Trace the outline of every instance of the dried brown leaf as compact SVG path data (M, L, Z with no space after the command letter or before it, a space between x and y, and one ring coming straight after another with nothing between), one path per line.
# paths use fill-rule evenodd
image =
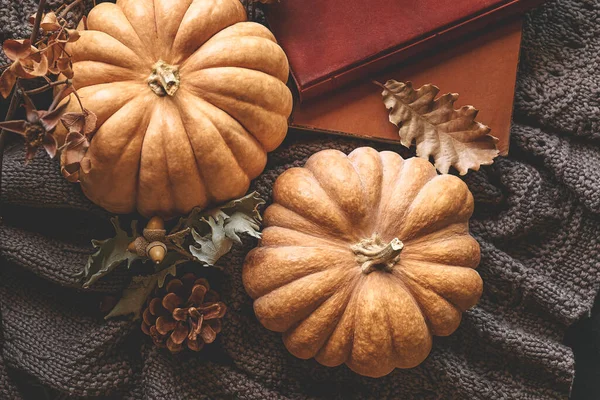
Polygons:
M61 29L61 26L58 21L56 14L54 12L50 12L46 14L45 13L40 24L40 27L43 31L48 32L52 32Z
M435 161L435 167L442 173L447 173L452 165L462 175L466 174L469 169L478 170L480 166L492 164L494 159L498 154L496 146L497 139L489 134L490 128L474 120L478 112L473 106L465 106L457 110L453 107L455 102L458 98L458 94L448 94L435 99L440 90L436 86L429 84L415 90L410 82L405 83L391 80L384 85L383 98L384 104L390 111L390 121L400 128L399 133L402 145L409 147L416 141L417 156L428 159L432 156Z
M66 78L71 79L72 79L74 75L73 72L72 67L72 63L70 57L61 57L56 60L56 65L59 70Z
M50 158L54 158L56 155L58 147L57 141L53 135L49 133L46 133L43 138L42 146L43 146Z
M35 53L26 58L20 59L14 63L14 71L17 76L22 78L29 79L46 75L48 71L48 61L47 57L43 54L39 53Z
M61 154L61 172L67 180L74 183L79 181L79 172L81 168L81 163L89 147L89 141L85 136L78 132L72 132L67 135Z
M0 95L4 98L8 98L14 87L16 83L17 77L15 73L12 65L5 69L0 76Z
M10 121L0 122L0 129L3 129L11 132L16 133L23 135L25 135L27 122L22 120L12 120L14 121Z
M70 98L68 101L62 104L51 111L37 111L39 118L41 124L44 129L49 132L53 130L60 121L62 116L65 112L70 102Z
M6 55L10 60L14 61L28 57L36 50L35 47L31 46L31 41L28 39L24 39L16 40L12 39L8 39L3 42L3 50Z
M61 121L65 128L70 132L76 132L80 133L84 135L89 135L95 130L97 121L97 116L91 111L87 109L79 113L75 112L67 113L62 116Z

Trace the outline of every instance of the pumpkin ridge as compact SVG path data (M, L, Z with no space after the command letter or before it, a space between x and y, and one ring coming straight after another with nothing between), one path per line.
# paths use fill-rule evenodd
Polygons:
M155 57L154 50L152 46L148 46L148 43L145 42L140 34L133 23L132 23L124 9L118 3L117 5L123 14L131 26L131 27L137 36L139 41L146 48L146 52L151 55ZM152 19L154 22L154 31L155 35L158 31L158 27L156 25L156 9L154 6L154 0L150 0L152 3Z
M324 365L320 358L323 351L329 343L333 335L336 331L344 316L350 308L352 314L351 329L351 335L348 341L347 351L342 361L337 365L347 363L351 356L354 345L355 328L357 307L350 307L352 301L359 301L356 300L363 289L365 285L363 279L359 276L354 280L354 284L344 311L340 317L328 338L321 347L315 356L315 359L320 363Z
M120 12L127 23L128 23L131 30L136 36L139 43L148 54L152 54L149 50L147 45L142 40L139 34L125 13L122 7L117 4L113 3L99 3L100 8L94 7L88 16L88 25L91 16L92 22L92 26L94 21L94 17L101 8L110 8L111 17L115 18L113 12L117 11ZM107 32L97 29L91 29L91 31L103 32L112 37L116 39L124 45L137 55L137 50L131 47Z
M415 181L415 186L418 185L418 190L411 192L404 191L402 194L407 200L404 208L402 209L401 214L395 216L395 220L403 221L402 230L406 228L407 217L411 215L413 209L413 205L415 201L419 196L424 187L430 182L438 176L433 166L427 161L416 157L405 159L395 176L395 180L402 182L399 186L406 186L405 179L411 179L411 175L415 173L413 170L412 164L424 164L426 170L430 171L435 174L428 176L419 175L419 180ZM383 211L389 212L390 205L394 200L394 193L393 189L389 194L386 210L385 206ZM400 233L403 231L398 232L396 230L393 235L400 238L404 243L409 239ZM391 228L388 223L384 226L386 231ZM396 153L392 153L401 158L403 158ZM377 225L381 225L381 221L379 220Z
M456 192L454 203L467 203L471 195L470 204L471 202L470 211L466 217L460 214L465 210L461 209L457 209L455 213L442 219L438 219L435 223L428 223L420 227L416 231L410 232L406 232L407 226L403 225L402 234L407 242L443 229L451 225L462 222L468 222L473 212L474 206L472 196L465 183L460 178L450 175L437 175L423 184L413 199L404 216L412 215L416 215L415 208L425 199L431 198L422 194L425 189L429 189L428 185L434 185L433 180L450 180L462 183L460 190L465 190L464 194L468 197L462 200L459 196L462 193ZM449 190L456 190L456 188L449 188ZM418 198L421 202L417 202ZM416 159L423 160L418 158L413 158Z
M274 76L260 70L245 67L229 66L223 66L217 67L215 66L191 71L186 74L186 81L187 85L205 94L233 99L250 106L257 107L265 111L279 115L289 114L293 105L291 100L285 104L287 99L272 100L272 104L264 103L260 103L252 99L242 98L237 94L229 92L221 93L199 85L194 76L204 73L214 73L218 70L223 70L221 74L215 76L221 76L236 69L235 75L239 75L239 70L246 71L252 74L259 74L253 79L260 78L266 81L269 80L281 89L282 94L287 94L283 87L287 88L286 83ZM203 99L208 100L204 97L188 89L188 91ZM257 100L263 101L268 98L264 97ZM280 107L281 109L275 108Z
M210 47L206 50L206 46L217 46L222 41L232 41L230 42L242 41L249 39L255 40L259 43L263 42L268 43L267 46L271 46L270 53L279 52L287 64L287 58L283 50L278 43L261 36L231 36L220 38L211 42L212 38L204 44L180 64L180 70L186 73L188 69L193 67L189 66L195 56L201 52L210 52ZM218 63L202 67L197 66L189 71L190 72L200 71L212 68L218 68L231 67L245 69L264 73L274 77L285 83L289 74L289 68L285 68L286 71L285 78L283 73L280 75L272 71L265 70L266 68L265 61L256 64L255 68L241 65L242 60L236 60L236 63L231 63L231 60L227 60L230 64L226 65L226 60L221 60L221 63ZM275 66L275 68L283 66L283 62L282 65Z
M399 272L404 278L403 283L408 287L410 285L406 285L407 281L415 284L426 290L434 293L442 299L448 303L460 312L463 312L469 309L462 307L441 293L437 290L431 285L419 278L418 274L409 271L405 268L399 268ZM465 268L471 270L475 270L472 268L452 265L452 266L443 265L441 268L446 268L450 267L455 268ZM419 263L432 266L436 265L439 266L443 264L429 263L419 260Z
M235 162L239 170L250 180L252 179L246 171L241 165L237 155L231 148L223 136L222 130L218 128L213 119L212 116L206 113L203 113L204 116L211 124L219 134L219 136L225 145ZM231 117L228 113L227 115ZM235 121L238 121L233 118Z
M106 138L99 134L101 129L113 118L120 118L120 113L129 106L138 102L142 103L144 95L139 94L134 96L120 107L109 117L101 124L95 135L96 146L90 146L84 157L91 161L91 169L88 174L82 173L80 178L82 190L93 201L107 204L107 199L113 196L109 193L96 186L99 178L102 183L102 177L98 178L94 171L94 165L99 161L106 169L102 170L102 176L112 175L116 169L118 162L111 161L106 163L106 155L101 153L99 160L96 148L99 140L106 141L110 141L110 137L116 131L107 131L112 134ZM127 144L121 149L118 156L119 160L123 157L127 150L135 141L130 139ZM140 120L142 122L150 115L146 112L142 112ZM134 133L130 136L133 138L141 132L137 129L133 129ZM136 189L133 194L134 198L134 204L137 197L137 184ZM111 204L107 209L114 212L114 208ZM91 193L89 187L98 189ZM139 168L136 174L136 181L137 181L139 173ZM140 145L140 150L143 145L143 139ZM89 185L90 176L93 182ZM126 212L134 211L134 207Z
M136 203L138 206L138 212L139 210L139 206L140 204L138 200L141 192L142 191L141 186L141 176L140 172L142 163L143 151L144 146L147 139L147 133L152 122L152 116L156 111L159 106L158 102L153 102L152 110L146 114L148 116L148 120L145 129L139 131L143 133L142 143L140 151L139 163L137 176L136 189ZM163 135L160 135L162 141L163 139ZM162 157L165 161L167 163L166 158ZM171 184L169 179L169 185ZM163 148L163 146L160 147ZM168 170L168 164L167 167Z
M285 270L286 274L277 275L278 279L269 284L260 283L261 286L254 285L249 292L254 299L266 296L280 289L301 279L307 279L313 275L320 274L333 270L338 270L342 273L350 273L354 266L351 254L341 251L332 251L330 248L327 252L331 256L348 257L348 260L336 261L328 263L321 263L311 270L298 272L294 270ZM243 270L243 274L247 278L251 280L266 267L261 264L261 260L275 251L280 251L293 250L297 248L302 248L299 246L265 246L263 251L257 250L248 255L248 266ZM310 261L319 253L306 250L303 257L298 263ZM319 247L311 246L303 249L319 250Z
M235 161L237 167L246 177L250 182L251 178L246 171L242 168L236 155L233 151L229 146L223 136L220 129L216 125L211 117L207 114L202 111L199 111L204 117L213 127L223 142L227 150ZM195 148L191 145L192 150L194 154L195 159L195 163L203 184L205 188L207 196L211 202L215 202L216 198L212 192L210 191L209 187L206 183L206 177L202 173L199 166L197 161L198 159ZM176 102L179 114L182 119L185 113L182 109L181 104L179 99L177 99ZM185 131L191 144L192 143L187 128L185 128L185 122L184 125Z
M136 208L139 203L140 185L140 176L142 157L142 151L144 144L145 137L151 121L151 113L147 112L144 117L143 125L146 127L140 131L143 132L142 144L140 150L140 155L138 160L138 164L136 176L135 188L135 200ZM151 111L154 112L155 104Z
M440 331L435 328L435 324L430 317L428 312L422 304L420 300L420 297L412 286L413 285L420 287L424 291L428 291L434 294L437 298L437 300L445 303L455 310L460 317L464 310L449 299L445 297L429 286L418 280L412 277L407 275L403 270L398 273L401 274L403 278L397 277L401 280L403 285L411 296L413 300L417 305L423 317L428 329L430 335L441 336L447 336L456 330L457 328L452 329L449 334L442 335Z
M366 219L371 222L368 224L369 226L365 228L372 233L377 233L373 231L373 226L375 226L381 207L381 201L382 197L381 190L377 198L377 203L369 212L369 214ZM348 156L350 163L358 176L361 183L362 194L365 201L367 201L365 188L367 187L365 183L357 165L355 164L354 160L349 157L358 149L354 149ZM378 151L379 167L382 171L380 181L378 182L369 183L370 185L374 185L381 188L383 181L383 160L382 160L379 152Z
M313 312L318 308L337 291L337 287L344 284L353 279L349 270L344 271L345 268L340 266L332 269L325 269L314 274L307 275L303 277L289 282L257 298L254 304L254 308L260 307L265 302L276 302L272 298L276 299L279 295L300 282L309 280L320 274L324 279L320 279L319 281L335 279L333 283L330 282L324 287L322 292L318 292L320 297L315 300L304 309L300 308L294 313L285 313L290 321L281 321L282 317L269 318L274 324L269 329L279 332L286 332ZM335 272L339 273L339 277L335 277ZM278 307L267 307L271 309Z
M104 68L108 67L130 72L133 74L139 72L134 70L130 68L119 66L101 61L89 60L80 60L73 63L73 70L75 71L75 75L73 79L73 84L78 90L87 87L103 84L110 83L108 84L117 83L139 84L139 79L123 79L107 81L102 81L103 77L99 77L100 82L89 84L81 84L80 76L75 69L78 64L81 65L81 63L90 63L101 64ZM143 77L142 73L138 78L142 78ZM125 72L121 75L124 76Z
M135 60L135 66L141 71L146 64L142 58L126 45L117 38L99 30L87 30L80 32L80 39L76 42L67 44L67 50L71 51L73 62L84 61L98 61L100 60L88 59L80 59L79 57L81 53L80 49L84 46L103 50L106 45L102 45L99 41L112 40L125 49L127 54L126 60L128 61ZM117 66L128 69L134 69L133 66L120 65L116 64L108 63L106 64Z
M171 61L178 64L186 59L211 38L223 30L238 23L247 21L247 16L246 11L239 0L221 0L219 1L213 1L208 10L202 8L202 5L198 6L200 2L196 1L192 1L189 5L181 20L178 30L173 38L172 51L176 53L179 52L179 56ZM203 42L194 42L195 47L184 44L192 40L189 33L183 28L184 24L197 26L201 24L201 21L210 26L213 30L210 36L202 35ZM207 15L202 13L207 11ZM198 34L193 36L197 38ZM209 20L209 23L204 22Z
M352 225L353 223L352 219L348 212L341 207L336 200L332 198L330 194L321 184L314 174L313 171L307 168L307 169L310 173L312 178L315 182L322 190L323 192L331 203L335 205L337 213L343 216L349 224Z
M374 226L382 226L382 220L384 213L389 206L391 201L394 199L393 194L394 186L384 185L384 183L397 182L407 160L405 160L395 152L387 151L385 152L379 152L379 156L381 161L382 170L381 185L382 189L380 193L379 205L374 222ZM389 156L401 160L399 167L394 169L386 168L386 161L383 156ZM386 177L386 171L391 171L387 173L393 176Z
M296 228L299 232L306 234L310 234L316 237L320 238L324 238L326 235L331 236L335 236L340 234L342 232L335 231L328 228L324 228L320 225L312 220L307 218L301 214L277 202L277 206L305 221L314 229L310 233L305 231L301 231ZM264 227L273 226L277 226L281 228L290 229L288 227L280 225L274 225L267 219L265 214L265 220ZM339 242L348 245L348 241L343 239ZM318 233L318 235L314 235L313 233Z
M196 150L192 144L188 130L186 125L186 121L185 114L182 110L179 102L176 97L176 104L178 112L183 123L184 130L190 142L191 148L194 155L194 163L196 167L201 183L204 188L207 199L209 203L215 202L215 199L208 186L206 182L206 179L198 164Z
M267 146L263 142L260 138L255 135L253 131L248 128L245 124L236 117L235 117L227 110L216 105L211 101L200 94L194 92L194 91L187 89L187 92L198 99L200 99L211 106L224 112L230 117L243 127L248 133L258 141L262 147L263 151L267 152L268 150ZM278 116L282 115L272 111L270 111L262 108L262 107L246 102L238 100L239 101L252 106L257 107L262 109L268 113L274 114ZM285 135L282 136L281 141L285 140ZM226 97L225 95L220 97Z
M469 229L466 223L461 221L457 221L459 222L452 223L438 231L432 232L422 235L413 237L404 241L407 246L411 246L420 245L426 243L431 243L433 244L442 243L448 240L457 236L462 236L467 235L472 237L469 232ZM446 235L450 234L452 236L450 238ZM446 229L452 232L445 232ZM441 236L440 232L445 233ZM436 234L440 237L435 237ZM434 235L434 237L430 236Z
M316 358L320 352L330 339L346 311L353 294L354 286L356 286L357 278L353 282L352 287L347 286L342 289L343 293L340 295L344 297L341 301L341 307L340 305L341 312L335 317L337 318L328 321L330 326L326 335L323 336L314 354L306 359L315 357ZM321 308L329 301L336 301L338 299L332 300L339 291L331 296L316 308L313 312L286 331L283 336L285 346L289 349L288 342L291 332L295 332L297 328Z
M289 228L277 225L271 224L267 226L265 223L265 229L263 229L263 233L267 228L275 228L279 230L289 231L290 232L294 232L314 238L323 242L323 243L333 247L338 248L345 250L349 249L348 243L344 241L337 242L325 237L318 235L314 234L315 232L308 233L306 232L295 231ZM264 234L261 243L261 247L280 246L279 244L275 245L264 245Z
M264 148L257 138L247 131L238 121L225 111L183 89L183 93L194 98L194 100L204 102L207 106L212 108L210 113L204 113L211 121L214 126L218 127L212 119L215 116L211 113L221 113L231 119L235 125L235 129L219 129L219 132L225 143L235 157L238 164L249 180L256 178L263 171L266 164L266 152ZM235 136L243 138L242 140L251 142L253 148L263 153L264 161L259 169L259 172L251 172L253 168L250 167L246 168L242 166L241 160L248 157L241 152L224 136L224 132L226 132L232 136L232 141ZM177 100L181 111L183 107L182 101L179 97Z

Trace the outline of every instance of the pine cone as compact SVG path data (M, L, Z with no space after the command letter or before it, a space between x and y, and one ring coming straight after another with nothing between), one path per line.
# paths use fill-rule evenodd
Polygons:
M209 284L206 279L199 279L192 273L188 273L180 278L169 277L162 288L155 289L153 296L151 296L143 313L142 331L151 337L158 347L166 347L173 353L179 353L185 346L194 351L200 351L206 343L212 343L222 328L221 319L226 311L226 305L219 301L219 296L214 290L210 290Z

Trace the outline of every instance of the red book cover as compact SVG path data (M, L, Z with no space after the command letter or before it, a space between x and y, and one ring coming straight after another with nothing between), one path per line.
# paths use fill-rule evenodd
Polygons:
M302 100L329 92L357 79L374 73L424 51L512 15L520 14L542 2L538 0L456 0L452 1L432 0L285 0L269 7L268 21L278 40L288 55L293 75Z

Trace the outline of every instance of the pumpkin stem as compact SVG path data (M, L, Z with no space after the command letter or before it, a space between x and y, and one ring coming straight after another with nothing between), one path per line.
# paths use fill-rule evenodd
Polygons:
M390 273L399 259L404 245L398 238L394 238L390 243L385 244L377 234L370 238L365 239L352 247L357 259L361 265L361 269L364 274L372 273L376 268Z
M174 96L178 89L180 84L180 78L178 68L175 66L170 65L161 60L160 60L152 67L152 73L148 79L148 84L155 94L162 97L167 95Z

